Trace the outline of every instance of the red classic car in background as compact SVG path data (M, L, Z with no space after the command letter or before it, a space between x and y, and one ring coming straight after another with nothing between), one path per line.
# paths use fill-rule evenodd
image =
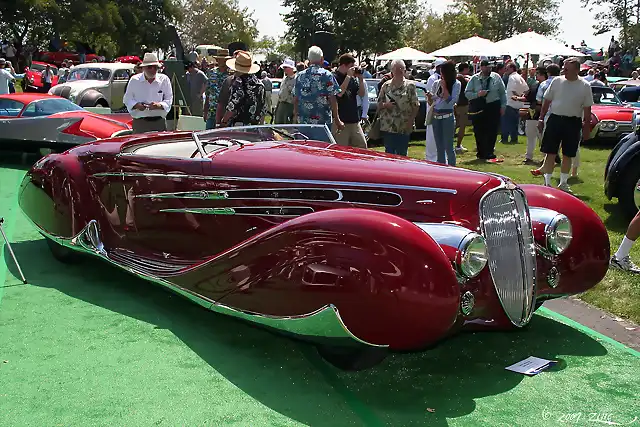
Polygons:
M37 56L37 60L44 62L54 64L59 67L61 66L64 60L71 60L75 64L80 64L79 55L77 52L61 51L57 51L55 52L40 52ZM105 62L105 57L99 55L93 54L85 54L85 62L92 62L93 59L95 59L99 62Z
M61 152L80 144L102 138L107 138L132 132L132 117L128 114L101 115L92 113L63 98L46 94L18 93L16 94L0 95L0 150L48 153L52 151Z
M49 64L54 75L52 79L51 87L55 86L58 82L59 77L58 74L58 66L37 61L33 61L31 67L25 68L24 89L25 92L45 92L43 86L42 73L46 68Z
M137 64L142 62L141 59L137 56L122 56L115 59L114 62L126 63Z
M56 258L69 262L79 253L89 254L174 291L214 311L230 315L313 342L326 360L343 369L362 369L379 362L391 351L420 351L461 330L505 330L521 328L530 322L534 311L547 299L583 292L599 283L608 269L610 251L608 235L600 218L582 201L558 189L534 185L515 185L509 178L337 145L326 127L309 125L262 126L219 129L200 133L168 132L100 140L40 159L26 175L19 193L20 206L44 236Z
M594 106L592 107L591 126L591 138L594 139L612 140L618 142L623 136L634 132L638 121L637 116L640 109L623 103L613 89L605 87L592 86L592 92L594 100Z

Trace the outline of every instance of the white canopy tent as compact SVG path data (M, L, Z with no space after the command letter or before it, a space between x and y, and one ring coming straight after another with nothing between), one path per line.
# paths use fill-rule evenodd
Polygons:
M430 54L414 49L410 47L403 47L403 48L390 52L380 56L376 57L376 60L385 61L398 59L402 60L421 61L433 61L438 58Z
M490 40L476 36L473 36L446 47L442 48L431 53L431 55L439 57L456 57L467 56L471 57L476 56L499 56L502 54L495 49L495 43Z
M580 57L585 55L578 51L568 48L562 43L532 31L518 34L495 43L494 47L497 51L499 55L516 55L520 54L525 55L551 55L574 56Z

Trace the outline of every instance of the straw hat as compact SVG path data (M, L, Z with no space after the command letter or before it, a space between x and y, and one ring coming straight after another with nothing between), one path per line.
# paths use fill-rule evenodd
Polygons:
M233 59L229 59L226 63L229 68L235 71L247 74L251 74L255 73L260 70L260 66L257 64L253 64L252 57L250 53L245 51L238 51Z
M156 54L154 53L145 53L142 63L140 66L143 67L152 66L156 66L160 67L161 65Z
M211 49L210 52L211 52L213 57L217 59L230 59L233 57L229 55L229 50L227 49L221 48L219 49Z

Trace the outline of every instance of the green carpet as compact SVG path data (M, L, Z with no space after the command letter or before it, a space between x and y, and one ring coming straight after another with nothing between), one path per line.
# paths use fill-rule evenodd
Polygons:
M180 297L93 259L69 267L54 261L42 239L17 207L15 190L25 170L0 168L0 212L29 284L23 285L6 249L0 261L0 426L297 426L515 426L602 425L603 421L640 426L639 354L542 308L527 329L516 333L462 334L425 353L394 355L372 370L356 373L343 373L324 363L312 347L251 327L244 323L205 310ZM531 378L505 371L504 367L532 355L562 361L555 369Z

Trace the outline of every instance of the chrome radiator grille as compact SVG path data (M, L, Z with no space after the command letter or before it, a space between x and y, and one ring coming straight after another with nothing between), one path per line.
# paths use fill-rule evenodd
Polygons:
M506 314L514 325L522 326L528 323L533 313L535 293L535 245L532 233L530 216L525 196L520 190L511 190L502 188L488 193L483 197L480 203L480 217L482 231L487 243L489 254L489 267L496 291Z

